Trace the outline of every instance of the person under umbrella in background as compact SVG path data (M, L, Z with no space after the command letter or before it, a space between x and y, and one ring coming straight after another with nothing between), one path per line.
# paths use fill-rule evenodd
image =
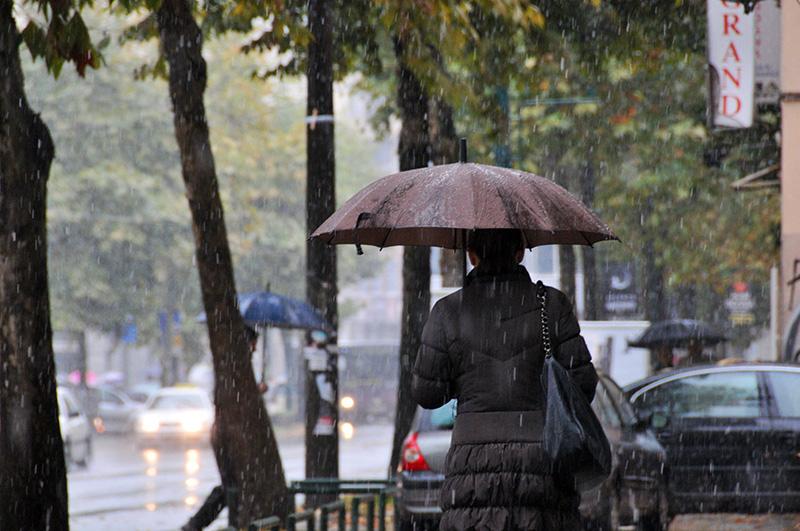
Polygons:
M219 445L212 444L217 465L221 478L221 485L214 487L204 502L198 510L181 529L181 531L198 531L210 525L227 505L226 495L227 488L233 486L232 480L227 472L229 468L226 464L225 456L220 454L217 449ZM256 351L259 335L255 328L245 324L245 335L251 355ZM258 384L258 389L261 394L267 393L268 387L263 378ZM216 435L215 424L211 431L212 441Z
M550 530L579 529L579 497L572 478L554 474L542 448L543 411L543 391L540 381L544 359L540 305L536 286L520 263L525 249L520 230L477 230L470 233L468 243L469 260L475 267L467 277L464 288L440 300L433 308L424 329L421 346L413 372L413 393L422 408L437 408L453 398L458 399L458 411L445 467L445 479L441 492L441 530L481 529L486 530ZM557 289L547 287L545 297L555 358L566 369L589 401L593 398L598 379L569 299Z
M675 364L673 350L671 346L666 344L656 346L652 349L651 362L654 373L663 372L672 370Z

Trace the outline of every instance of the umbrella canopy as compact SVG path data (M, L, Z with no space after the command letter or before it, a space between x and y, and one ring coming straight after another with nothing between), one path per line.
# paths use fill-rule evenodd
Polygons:
M638 339L628 343L633 347L653 349L660 346L675 347L685 347L694 342L704 345L713 345L725 341L725 336L702 321L686 319L678 319L658 322L648 327Z
M270 327L329 331L331 327L315 308L302 301L267 291L244 293L238 296L239 308L243 318L248 324L256 326L272 326ZM206 316L203 312L197 319L201 322L206 321Z
M412 170L389 175L370 184L355 195L321 225L311 236L332 244L363 244L385 247L397 245L417 245L450 248L465 248L466 231L476 229L517 229L522 231L526 248L549 244L590 245L599 241L617 239L607 226L579 200L551 180L517 170L472 163L456 163Z

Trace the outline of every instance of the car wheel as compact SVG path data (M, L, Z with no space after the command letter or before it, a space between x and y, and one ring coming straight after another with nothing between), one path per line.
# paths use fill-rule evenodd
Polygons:
M414 531L413 523L409 520L398 518L395 528L395 531Z
M597 493L597 497L590 513L582 515L581 520L581 526L584 531L618 531L619 527L619 499L616 489L616 482L612 481L607 484Z
M638 528L642 531L667 531L671 519L669 513L668 501L666 487L662 486L659 490L658 499L658 506L655 512L644 516L640 521Z
M619 500L618 494L616 490L612 490L609 494L608 506L604 521L601 528L607 531L618 531L620 527Z

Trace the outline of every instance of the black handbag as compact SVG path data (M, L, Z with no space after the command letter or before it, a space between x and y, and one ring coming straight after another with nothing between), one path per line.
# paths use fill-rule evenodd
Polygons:
M541 305L542 341L545 358L541 381L545 402L543 445L546 454L551 460L554 474L568 474L574 478L576 489L581 492L597 487L609 476L611 469L611 452L609 442L601 425L585 396L575 384L567 371L553 356L546 305L547 300L545 286L539 281L537 296Z

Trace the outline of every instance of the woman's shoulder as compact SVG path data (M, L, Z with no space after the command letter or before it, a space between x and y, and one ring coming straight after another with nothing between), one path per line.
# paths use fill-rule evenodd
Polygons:
M547 285L542 283L546 291L546 297L550 304L568 305L571 309L572 305L566 294L559 289L555 287ZM537 293L538 291L538 283L542 281L534 282L537 286Z
M434 304L430 313L439 313L445 315L451 315L457 312L461 304L463 292L463 288L462 288L438 299Z

